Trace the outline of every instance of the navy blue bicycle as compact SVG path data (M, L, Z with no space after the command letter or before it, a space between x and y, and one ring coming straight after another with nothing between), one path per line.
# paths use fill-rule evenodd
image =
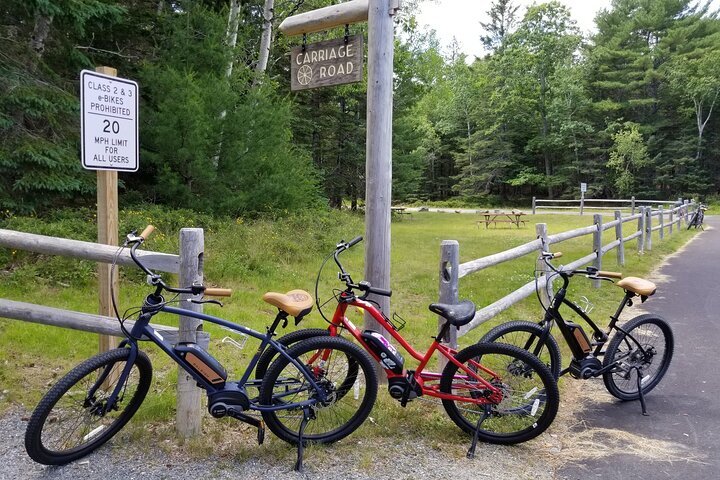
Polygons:
M295 317L295 325L312 310L313 298L306 292L297 289L285 294L269 292L262 299L278 308L277 316L264 334L221 318L172 306L180 301L178 295L230 296L231 290L194 285L184 288L169 287L161 277L144 266L135 252L153 230L149 225L141 234L130 233L115 258L128 246L133 260L148 276L148 282L155 290L145 298L142 306L120 315L113 299L113 304L125 338L118 348L94 356L80 364L54 384L35 409L28 423L25 439L27 454L37 462L49 465L62 465L83 457L108 441L130 420L142 403L151 385L152 369L150 358L139 348L138 340L150 340L191 375L198 385L207 393L209 414L216 418L228 416L257 427L259 444L263 442L265 424L280 438L298 447L297 471L302 468L303 446L312 443L329 443L342 439L359 427L369 414L376 398L378 381L372 361L366 352L347 340L337 337L318 337L286 347L272 339L279 325L287 326L289 316ZM149 322L158 313L181 315L213 323L260 340L260 345L240 380L228 380L224 367L205 350L195 343L170 344ZM268 348L280 353L261 379L250 378L260 356ZM320 350L325 351L328 360L321 365L306 362ZM136 317L135 325L125 326L126 319ZM202 298L189 301L220 303ZM167 292L176 295L168 300L162 295Z

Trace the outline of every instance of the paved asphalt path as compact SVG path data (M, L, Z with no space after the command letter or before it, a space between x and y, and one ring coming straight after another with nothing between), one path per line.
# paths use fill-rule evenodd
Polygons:
M706 229L688 245L683 253L671 259L659 272L667 278L660 282L657 296L642 306L647 312L661 315L672 325L675 339L675 351L670 368L662 382L646 398L650 417L642 417L638 402L605 402L585 415L586 428L600 427L622 430L653 439L668 441L685 446L689 451L687 455L693 461L640 461L629 454L567 465L556 475L562 479L678 479L687 480L720 478L720 338L720 217L705 217Z

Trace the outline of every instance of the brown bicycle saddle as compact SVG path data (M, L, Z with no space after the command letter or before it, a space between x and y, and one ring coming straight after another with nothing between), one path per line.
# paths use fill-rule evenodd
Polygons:
M294 317L299 319L311 312L314 301L310 294L303 290L295 289L284 294L273 292L268 292L263 295L262 299L266 302L276 307Z
M650 296L654 294L656 290L656 284L648 280L636 277L627 277L615 283L617 286L642 296Z

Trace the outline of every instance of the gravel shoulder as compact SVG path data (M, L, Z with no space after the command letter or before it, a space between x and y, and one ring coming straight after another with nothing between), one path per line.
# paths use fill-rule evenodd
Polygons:
M549 437L513 447L479 444L475 460L466 459L465 455L469 442L454 444L434 444L426 439L411 443L382 439L372 444L368 451L363 443L368 441L349 438L334 446L309 449L305 455L305 473L293 472L295 450L277 439L268 438L263 446L250 446L249 441L255 436L248 430L234 433L247 438L247 447L237 454L208 455L198 459L198 451L192 459L184 456L183 449L174 445L154 445L145 438L135 442L120 435L92 454L74 463L60 467L48 467L34 463L24 451L25 410L14 409L0 418L0 456L4 464L0 472L0 479L46 479L59 480L85 478L112 480L191 478L224 479L251 479L269 478L343 480L392 478L397 479L432 479L436 478L477 479L501 477L508 480L523 479L551 480L554 476L553 470L548 468L547 459L533 454L538 448L549 453L550 449L546 441ZM228 422L224 427L233 430ZM215 421L207 418L207 425Z

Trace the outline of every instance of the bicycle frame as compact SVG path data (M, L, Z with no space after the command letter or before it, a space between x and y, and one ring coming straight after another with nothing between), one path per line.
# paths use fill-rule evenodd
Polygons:
M600 357L604 355L603 347L609 338L609 334L614 330L620 331L638 347L644 355L646 351L635 338L616 325L625 306L633 304L631 300L636 294L626 291L624 297L614 315L611 316L611 321L606 330L601 329L579 306L566 298L570 275L561 275L563 285L554 296L541 323L543 331L532 354L538 355L549 334L553 324L556 323L571 351L575 360L579 361L591 354L595 357ZM593 329L594 350L580 327L573 331L560 312L560 305L566 305ZM615 365L610 365L596 371L592 376L598 376L612 369ZM531 335L524 348L528 351L534 339ZM567 373L568 369L561 371L561 375Z
M414 377L421 388L423 394L441 399L460 401L468 403L483 404L498 402L502 399L502 392L496 387L455 359L456 351L441 344L437 339L443 337L445 329L451 326L446 323L425 354L414 349L373 303L355 297L351 292L343 291L340 296L329 330L332 336L337 336L339 327L345 328L376 361L380 362L380 358L368 345L361 336L361 331L347 318L346 313L348 307L353 306L368 312L402 347L409 354L420 363L414 373ZM474 399L441 392L439 388L440 373L424 371L436 350L440 352L447 360L457 366L465 375L456 374L455 378L460 381L471 379L479 383L492 393L487 397ZM502 378L481 364L473 361L472 366L478 370L486 373L495 378ZM405 378L405 373L397 373L385 368L388 379L397 378Z
M162 306L161 308L142 313L130 331L131 339L126 339L120 344L120 348L129 346L131 354L124 368L117 385L108 400L106 409L111 409L119 395L136 359L139 348L136 339L145 337L155 344L174 361L178 364L210 395L223 391L229 383L242 390L247 385L258 387L262 380L258 379L249 381L249 377L255 367L260 356L268 346L276 350L297 368L301 371L310 385L318 394L317 398L295 403L278 405L260 405L250 400L250 409L260 411L274 411L295 408L303 408L326 400L325 392L317 384L308 368L286 353L287 348L272 339L275 330L283 318L280 313L264 335L244 326L213 316L176 307ZM149 323L151 318L158 312L162 312L189 317L219 325L229 329L261 340L261 344L249 364L240 380L225 382L223 386L219 388L194 371L190 366L189 362L175 353L173 346L158 333ZM95 390L105 381L110 372L106 370L88 394L93 395Z

